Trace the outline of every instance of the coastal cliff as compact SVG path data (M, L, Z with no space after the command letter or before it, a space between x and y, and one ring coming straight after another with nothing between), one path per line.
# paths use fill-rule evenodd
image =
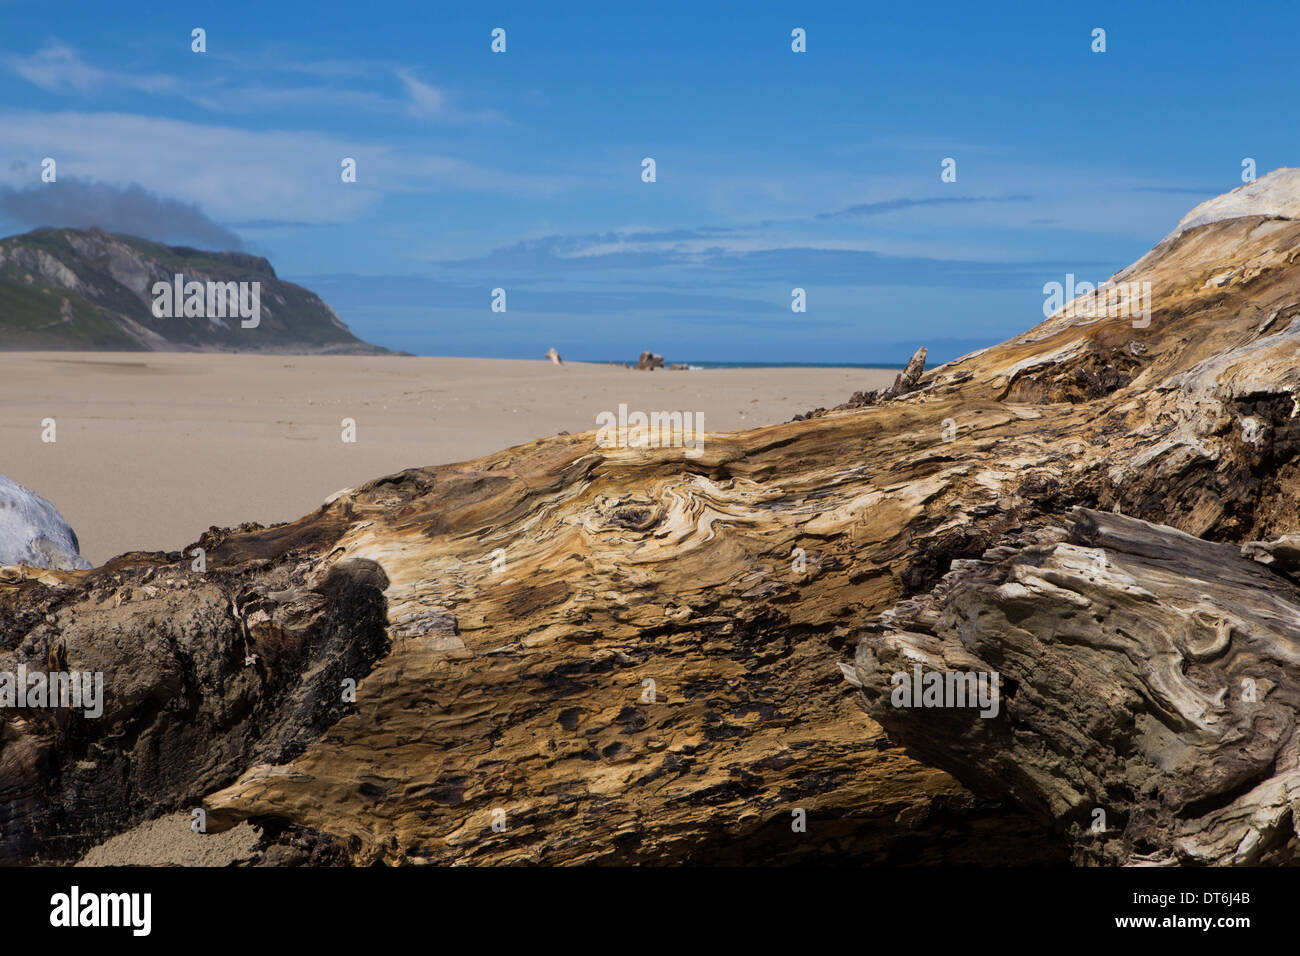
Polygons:
M174 247L131 236L111 234L99 229L44 228L0 240L0 350L225 351L312 354L386 354L388 350L363 343L319 296L297 285L279 279L267 259L242 253L204 251L188 247ZM203 287L201 298L186 294L186 283ZM256 315L252 287L256 283Z

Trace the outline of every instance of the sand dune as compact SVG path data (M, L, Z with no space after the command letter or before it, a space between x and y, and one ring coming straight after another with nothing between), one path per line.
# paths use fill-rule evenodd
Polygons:
M724 431L784 421L810 408L843 403L853 391L887 385L897 373L890 370L784 368L638 372L604 365L490 359L146 353L0 353L0 471L51 500L78 533L84 555L97 564L127 550L181 549L208 527L291 520L309 511L334 492L404 468L465 460L550 434L594 429L596 415L626 402L631 409L702 412L706 431ZM342 442L340 421L355 419L357 442ZM42 419L56 419L56 442L42 442Z

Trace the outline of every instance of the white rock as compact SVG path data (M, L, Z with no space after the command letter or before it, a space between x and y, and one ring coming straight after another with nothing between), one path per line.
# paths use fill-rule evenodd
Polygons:
M76 534L52 504L29 489L0 474L0 566L15 565L61 570L87 569L94 566L81 556Z

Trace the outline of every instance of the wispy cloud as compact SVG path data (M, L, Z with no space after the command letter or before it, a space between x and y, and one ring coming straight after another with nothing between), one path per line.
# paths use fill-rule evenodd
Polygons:
M253 130L131 114L112 113L0 111L0 155L24 158L0 170L0 182L20 189L38 182L40 157L51 156L57 159L60 181L45 188L59 190L65 177L117 184L144 183L157 194L197 204L218 223L269 219L305 223L348 222L391 194L485 191L523 195L548 195L569 187L565 181L539 173L492 169L455 157L433 155L382 143L367 143L329 134L283 130ZM345 184L340 181L340 161L346 156L357 160L358 182Z
M47 156L57 159L59 182L44 185L61 192L65 178L118 184L145 183L155 194L197 204L217 221L271 218L320 222L351 218L377 201L382 194L363 182L340 184L339 163L344 156L355 157L363 174L390 162L390 150L383 146L366 146L323 134L282 131L258 131L131 114L70 112L42 113L23 111L0 113L0 154L28 158L21 167L0 172L0 182L19 188L38 183L40 157Z
M410 69L397 69L396 74L403 84L406 95L406 112L414 118L430 118L453 123L498 123L507 121L504 114L494 110L467 111L455 105L453 95L444 89L433 86L418 79Z
M108 69L90 63L73 46L55 40L31 54L3 57L0 66L44 91L57 94L95 95L126 91L178 98L215 113L272 113L304 110L378 112L450 123L500 123L508 120L499 110L460 107L457 94L419 79L411 69L377 61L327 59L314 62L288 55L210 54L227 67L208 76L183 78L172 75Z
M397 74L405 86L409 101L409 108L412 115L423 117L428 116L437 116L445 110L447 103L447 97L443 92L415 78L409 70L398 70Z
M921 207L983 203L1010 203L1031 201L1031 197L1024 195L1012 195L1003 197L943 197L921 198L901 198L853 205L838 211L818 214L818 219L827 219L874 216L906 209Z
M696 281L710 287L761 284L777 281L824 286L903 286L996 289L1041 286L1044 278L1081 268L1106 268L1110 264L1076 261L987 261L883 252L864 240L794 239L788 237L738 236L725 239L691 230L657 232L557 235L534 238L500 247L478 256L441 260L440 267L456 270L474 270L493 275L508 274L575 278L620 272L643 279L651 274L680 275L684 266Z
M258 81L233 85L210 86L190 91L187 96L188 101L212 113L236 114L283 113L306 110L348 110L373 113L379 111L399 112L402 107L399 101L372 91L321 86L282 86Z
M9 70L28 82L47 92L89 94L102 92L114 88L153 93L168 93L176 91L179 87L177 80L171 76L101 69L86 62L75 49L61 42L54 42L27 56L8 56L2 62Z

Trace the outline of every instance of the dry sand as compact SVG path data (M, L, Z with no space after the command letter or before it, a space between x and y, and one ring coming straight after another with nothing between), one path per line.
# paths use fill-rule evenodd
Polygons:
M200 834L192 832L190 813L182 811L146 822L117 835L90 849L75 865L92 867L113 866L186 866L197 867L226 866L235 861L250 858L258 841L258 833L246 821L225 832Z
M75 529L86 557L97 564L128 550L180 550L210 526L289 521L311 511L332 493L405 468L463 461L565 430L574 433L594 429L596 415L625 403L634 411L676 410L703 413L705 431L727 431L781 422L811 408L840 404L855 391L890 384L895 370L781 368L644 372L604 365L539 361L413 357L277 356L157 353L0 353L0 472L51 500ZM357 442L343 443L340 422L356 419ZM57 441L42 443L42 419L55 418Z

